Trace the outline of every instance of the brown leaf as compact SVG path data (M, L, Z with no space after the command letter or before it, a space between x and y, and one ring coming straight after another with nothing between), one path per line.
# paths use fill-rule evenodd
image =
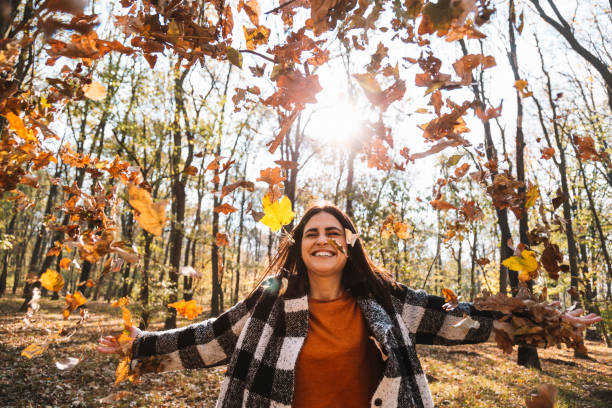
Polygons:
M525 401L528 408L554 408L555 404L555 400L558 392L558 390L555 386L548 384L543 384L539 386L537 395L530 397L526 397Z
M219 246L229 246L229 240L226 234L222 233L217 233L216 236L216 245Z
M222 193L220 198L222 199L226 196L231 193L238 188L242 187L251 192L255 191L254 190L254 183L250 181L242 180L222 187Z
M272 186L282 183L287 178L281 175L281 170L280 166L275 168L267 168L260 171L260 177L255 180L260 181L267 183Z
M237 209L231 205L227 203L224 203L214 208L214 212L226 214L226 215L237 211Z
M431 200L430 203L434 209L438 210L442 210L446 211L452 209L456 210L459 209L455 206L449 203L442 198L441 199L435 200Z

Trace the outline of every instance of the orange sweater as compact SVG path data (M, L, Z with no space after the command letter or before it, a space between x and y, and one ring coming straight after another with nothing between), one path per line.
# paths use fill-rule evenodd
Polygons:
M333 407L360 408L369 407L372 396L382 375L383 365L379 351L371 339L369 329L355 300L348 292L341 297L331 301L320 301L309 298L309 323L308 334L297 360L295 374L295 389L292 407L297 408L314 408Z

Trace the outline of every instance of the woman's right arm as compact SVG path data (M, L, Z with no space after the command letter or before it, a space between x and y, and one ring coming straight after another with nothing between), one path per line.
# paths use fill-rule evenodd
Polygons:
M272 286L267 280L246 299L238 303L218 317L177 329L157 332L143 332L137 333L133 343L130 370L139 374L177 370L188 368L205 368L223 364L227 362L232 354L244 325L260 297ZM104 345L103 338L100 343Z

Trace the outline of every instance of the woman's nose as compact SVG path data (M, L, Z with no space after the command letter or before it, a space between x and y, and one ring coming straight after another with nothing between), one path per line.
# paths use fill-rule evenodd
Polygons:
M318 235L316 243L319 245L325 244L327 243L327 239L325 235L323 234L319 234L321 235Z

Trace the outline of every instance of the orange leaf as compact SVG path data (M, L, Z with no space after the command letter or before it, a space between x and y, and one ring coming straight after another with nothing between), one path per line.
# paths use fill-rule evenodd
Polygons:
M71 263L71 260L68 258L63 258L59 263L60 268L64 269L68 269Z
M153 203L149 192L148 191L133 184L128 185L129 202L139 213L135 214L135 218L142 228L151 233L157 236L160 236L167 219L165 209L168 201L164 200Z
M217 233L216 236L216 245L219 246L229 246L229 240L226 234L222 233Z
M449 203L442 198L442 199L435 200L431 200L430 203L436 210L442 210L446 211L452 209L457 210L457 207Z
M281 170L280 166L275 168L268 168L260 171L260 177L255 180L258 181L262 181L269 184L271 186L278 184L287 179L281 175Z
M176 309L177 313L178 314L185 317L190 320L192 320L203 312L203 307L196 304L195 300L186 301L182 300L174 303L168 304L168 307L172 307L172 308Z
M224 203L214 208L214 212L226 214L226 215L237 211L237 209L231 205L226 203Z
M57 292L63 288L64 284L64 280L62 276L57 272L48 268L47 271L40 276L40 281L42 286L48 290L53 292Z

